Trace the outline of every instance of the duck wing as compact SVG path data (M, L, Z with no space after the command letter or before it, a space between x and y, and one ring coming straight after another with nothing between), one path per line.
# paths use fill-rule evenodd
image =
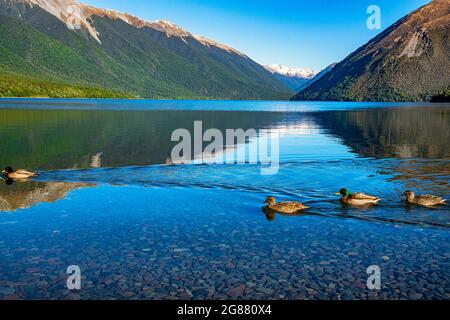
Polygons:
M430 195L419 195L421 196L417 196L416 198L426 200L436 200L434 201L442 200L442 198L438 196Z
M296 202L282 202L275 205L270 206L270 209L277 211L281 213L285 213L290 214L295 213L306 208L303 204Z
M351 193L351 198L358 200L371 200L375 201L376 200L380 200L380 198L378 197L373 196L364 194L365 193L353 193L352 195Z
M25 180L29 178L30 177L29 175L21 174L20 174L16 172L9 174L8 177L9 179L16 180Z
M306 207L301 203L297 202L282 202L279 204L287 206L294 208L298 208L301 209Z
M36 175L36 173L21 169L17 169L19 170L16 170L16 173L21 175L34 176Z
M421 196L416 196L415 199L418 203L429 204L434 204L443 203L444 199L441 197L436 196L432 195L419 195Z

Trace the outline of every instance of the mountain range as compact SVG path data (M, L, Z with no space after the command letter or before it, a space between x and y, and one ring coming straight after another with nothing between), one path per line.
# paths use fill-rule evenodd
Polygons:
M449 71L450 67L450 0L435 0L401 19L363 46L354 52L319 79L296 94L291 100L331 100L370 101L426 101L436 96L433 100L442 101L449 95L450 83Z
M0 0L0 96L103 97L122 97L228 99L288 99L294 92L270 72L244 54L230 47L200 36L196 36L165 20L149 22L119 11L101 9L82 4L74 0Z
M337 64L333 64L318 73L308 68L289 67L282 65L260 65L243 53L227 45L193 34L166 20L148 21L118 11L97 8L71 0L0 0L0 96L77 97L104 98L203 99L278 99L352 101L448 101L450 96L450 38L450 0L435 0L404 17Z
M313 70L309 68L301 67L292 67L279 64L273 64L271 65L266 65L265 68L270 72L278 79L291 89L297 92L299 91L298 88L311 80L315 77L317 73Z

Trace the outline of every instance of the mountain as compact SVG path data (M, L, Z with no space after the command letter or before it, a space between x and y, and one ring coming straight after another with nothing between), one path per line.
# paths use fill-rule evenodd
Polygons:
M449 75L450 65L450 0L435 0L401 19L335 66L333 70L292 98L294 100L342 100L365 101L423 101L430 100L432 96L450 89L450 79Z
M299 67L294 67L286 66L279 64L271 64L273 65L269 65L265 66L266 69L273 73L275 73L283 75L292 77L305 78L311 78L315 76L316 75L315 71L309 68Z
M337 64L338 63L335 63L331 64L325 68L317 74L314 77L300 85L300 86L296 88L296 91L299 92L303 90L321 78L326 74L332 70Z
M0 83L0 96L112 96L134 96L152 98L277 99L288 98L293 92L263 67L242 53L230 47L200 36L195 36L172 23L163 20L151 22L117 11L101 9L79 3L74 0L0 0L0 76L7 81Z
M294 90L298 88L301 85L307 82L311 79L316 75L315 71L309 68L295 67L291 67L278 64L268 65L264 66L267 70L273 74L276 78L282 82L291 89Z

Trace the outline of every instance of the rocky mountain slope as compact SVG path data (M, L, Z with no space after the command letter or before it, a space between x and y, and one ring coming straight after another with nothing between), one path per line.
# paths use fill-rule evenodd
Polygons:
M429 100L433 96L450 88L450 79L449 75L450 67L450 0L435 0L401 19L376 37L350 55L322 78L294 96L292 100L343 100L366 101L418 101Z
M332 70L336 65L338 63L333 63L328 66L321 71L312 78L300 85L299 87L295 88L297 92L299 92L303 90L315 82L320 79L326 74Z
M293 92L265 69L244 54L230 47L191 33L167 21L146 21L130 15L112 10L104 10L81 4L74 0L0 0L0 75L13 85L0 85L0 95L44 95L58 96L58 88L62 87L69 97L73 91L82 96L90 94L89 87L94 91L94 96L104 94L112 96L121 94L152 98L280 99L289 97ZM33 92L24 90L22 82L33 82Z

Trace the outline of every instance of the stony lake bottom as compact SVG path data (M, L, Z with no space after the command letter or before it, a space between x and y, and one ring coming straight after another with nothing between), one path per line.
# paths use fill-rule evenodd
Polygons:
M5 299L450 299L450 206L424 208L406 205L400 195L409 188L419 194L435 194L450 199L450 104L334 103L223 101L163 101L4 99L0 103L0 164L39 170L40 176L31 181L0 185L0 298ZM194 121L202 121L205 129L266 129L280 135L279 172L274 175L261 175L261 164L167 165L174 143L170 136L177 127L192 130ZM270 195L282 200L300 201L311 207L300 216L265 214L261 209L263 200ZM342 187L382 197L381 205L359 208L343 205L334 193ZM81 290L68 290L66 269L75 264L81 269ZM377 265L381 273L381 290L367 289L367 267Z

